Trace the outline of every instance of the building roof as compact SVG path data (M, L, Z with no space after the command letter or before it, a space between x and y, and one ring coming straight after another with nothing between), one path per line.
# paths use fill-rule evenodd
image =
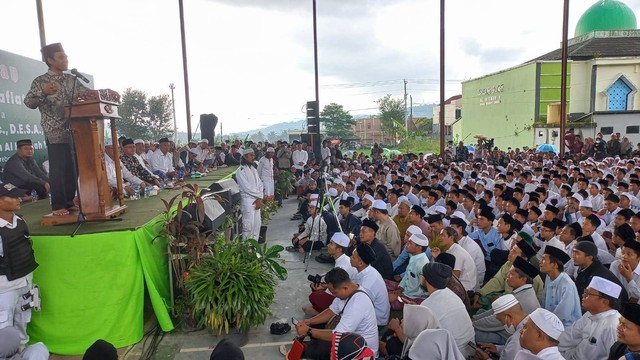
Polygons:
M622 2L617 0L599 0L583 13L577 24L575 31L575 36L583 35L592 31L605 30L615 30L636 29L637 25L636 17L632 9Z
M568 59L573 60L587 60L595 58L618 57L640 56L640 30L617 30L615 31L594 31L572 39L568 43ZM536 58L530 61L548 61L561 60L561 48L555 50Z

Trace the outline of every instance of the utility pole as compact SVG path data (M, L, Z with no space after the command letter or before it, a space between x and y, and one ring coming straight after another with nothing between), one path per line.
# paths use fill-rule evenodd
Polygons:
M560 158L564 158L565 152L565 139L567 111L567 102L566 95L567 81L568 41L568 29L569 7L569 0L564 0L563 13L563 21L561 53L561 89L560 97L561 95L560 108L560 137L559 152Z
M174 91L175 87L173 83L169 83L169 87L171 91L172 105L173 118L174 126L174 133L173 140L176 145L177 143L177 131L176 112L175 108ZM187 139L187 141L189 140L191 139Z
M445 157L445 94L445 0L440 0L440 112L439 117L440 125L439 123L440 131L440 155L444 161Z
M406 79L403 79L404 89L404 105L405 113L404 111L405 121L405 128L408 134L409 129L408 125L407 108L407 83L408 83Z
M187 62L186 41L185 28L184 23L184 19L183 0L178 0L181 36L182 51L183 71L185 91L185 103L186 107L187 127L187 135L189 140L192 136L191 122L190 103L189 88L188 73Z
M42 48L47 45L46 44L46 40L45 29L43 12L42 7L42 0L36 0L37 13L39 30L41 48ZM44 59L44 53L43 56L43 61L47 59Z
M411 95L409 96L410 100L410 113L409 118L412 122L413 121L413 117L412 112L413 108L412 97ZM416 129L417 131L417 126Z

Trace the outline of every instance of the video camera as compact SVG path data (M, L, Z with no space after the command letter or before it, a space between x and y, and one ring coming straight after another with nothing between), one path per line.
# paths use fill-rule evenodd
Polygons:
M318 286L323 282L324 276L324 275L317 274L315 275L308 275L307 279L311 282L316 286Z

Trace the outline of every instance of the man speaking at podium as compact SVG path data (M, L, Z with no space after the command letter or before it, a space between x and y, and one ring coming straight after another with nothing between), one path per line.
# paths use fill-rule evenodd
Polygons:
M39 108L41 115L41 124L46 140L50 170L49 176L50 180L51 200L53 215L59 216L68 215L70 211L77 211L78 209L73 203L77 187L77 180L74 176L74 160L71 154L69 121L64 115L64 108L72 103L72 93L81 94L90 89L84 86L72 75L62 73L69 68L67 57L60 43L56 43L45 46L41 50L44 60L49 67L47 73L37 77L32 83L31 87L24 100L25 105L32 109Z

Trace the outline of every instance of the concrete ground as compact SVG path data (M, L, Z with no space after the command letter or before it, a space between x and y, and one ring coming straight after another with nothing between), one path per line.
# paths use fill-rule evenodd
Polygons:
M250 330L248 343L242 348L246 359L262 360L283 359L278 349L281 344L290 345L295 334L295 328L290 332L284 335L270 335L270 324L280 319L286 319L290 322L291 317L300 318L306 317L301 307L308 305L309 285L307 274L325 273L332 268L332 264L321 264L311 259L307 272L305 272L306 264L302 262L302 254L284 251L281 254L288 272L288 280L278 282L275 301L271 307L272 316L267 319L266 324ZM210 353L220 338L211 334L207 330L188 333L176 331L165 334L158 346L154 359L201 360L209 359ZM288 246L293 233L297 232L297 225L301 222L289 220L297 209L297 201L294 197L290 196L269 223L267 235L267 243L271 245L278 244ZM139 359L152 341L151 337L146 337L141 342L129 348L119 350L121 359L130 360ZM155 323L155 318L147 323L146 328L152 327ZM319 253L315 251L313 257Z

